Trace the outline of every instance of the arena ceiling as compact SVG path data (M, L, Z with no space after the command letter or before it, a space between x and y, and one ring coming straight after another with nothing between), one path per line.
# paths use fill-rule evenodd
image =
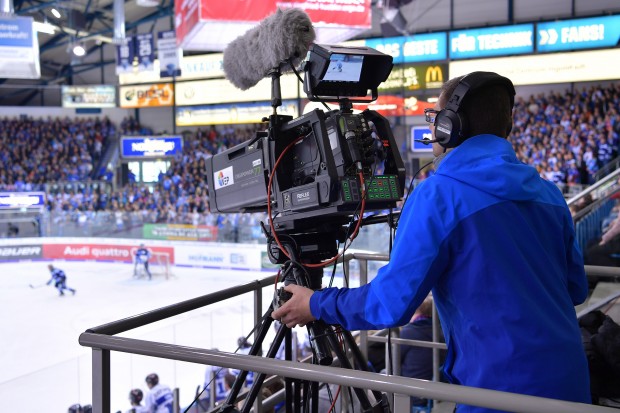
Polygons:
M15 15L33 16L36 21L50 23L56 27L53 34L39 33L38 38L40 49L41 78L36 80L10 79L0 79L0 105L23 106L45 106L45 93L55 93L61 84L117 84L117 79L114 70L116 48L112 41L114 34L114 0L12 0ZM372 0L372 28L358 37L365 38L420 33L435 31L576 17L597 16L620 13L620 1L616 0L384 0ZM171 30L174 26L174 0L125 0L125 29L128 37L135 34ZM78 59L71 51L76 43L84 44L86 55ZM52 8L60 12L60 17L53 15ZM151 3L150 7L141 6L145 2ZM190 53L205 53L208 51L194 51Z

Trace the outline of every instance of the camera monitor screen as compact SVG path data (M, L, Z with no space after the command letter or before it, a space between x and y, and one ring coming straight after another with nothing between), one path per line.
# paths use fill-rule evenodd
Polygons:
M332 54L330 57L329 65L323 79L325 81L359 82L364 58L364 56L343 54Z
M304 66L305 77L304 84L304 91L311 101L340 101L344 99L353 102L369 102L377 99L377 88L380 83L386 80L393 66L392 57L369 47L361 46L341 46L313 44L310 48Z

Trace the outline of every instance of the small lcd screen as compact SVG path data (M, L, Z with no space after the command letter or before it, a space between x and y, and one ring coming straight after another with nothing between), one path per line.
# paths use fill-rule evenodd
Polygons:
M359 55L337 54L331 54L329 65L322 81L358 82L359 83L362 67L364 57Z

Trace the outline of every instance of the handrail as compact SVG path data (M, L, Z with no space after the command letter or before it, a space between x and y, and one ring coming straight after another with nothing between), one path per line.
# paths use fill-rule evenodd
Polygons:
M272 359L262 357L228 353L224 352L121 337L108 336L90 333L81 333L79 340L79 344L96 349L102 349L208 365L212 365L252 371L304 380L333 383L346 386L419 397L423 397L522 413L582 413L586 412L597 413L617 413L616 409L526 395L505 392L396 376L389 376L376 373Z
M302 363L269 359L262 357L244 355L114 336L116 334L208 305L271 285L275 282L276 274L266 278L192 299L89 329L80 335L79 344L93 348L92 362L93 366L93 407L95 413L109 413L110 369L110 351L116 351L181 361L240 369L305 380L324 382L391 393L399 396L406 395L524 413L542 412L591 413L617 412L616 409L519 394L375 373ZM374 260L386 261L389 257L385 254L357 253L346 254L344 259ZM436 348L446 348L444 343L421 343L393 338L394 344L410 344ZM596 273L620 273L620 269L611 270L598 267L585 266L586 271ZM360 268L360 282L366 275L367 268ZM378 336L372 341L383 341Z
M620 157L616 157L605 165L595 173L594 178L595 183L613 171L617 170L619 165L620 165Z
M588 187L583 191L579 193L573 197L567 200L567 204L570 206L586 194L591 193L603 186L608 185L612 182L615 182L616 178L620 175L620 169L613 171L613 173L609 174L606 178L599 181Z
M587 275L588 276L598 277L603 276L607 277L620 279L620 268L616 267L610 267L590 265L585 265L584 268Z

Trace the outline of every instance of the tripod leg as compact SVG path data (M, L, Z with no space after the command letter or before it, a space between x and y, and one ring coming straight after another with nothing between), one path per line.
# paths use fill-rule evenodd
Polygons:
M241 371L235 380L225 402L224 402L220 411L223 412L231 411L234 407L236 398L238 397L239 393L242 388L248 373L247 371ZM270 316L273 311L273 306L270 306L263 318L263 322L260 327L257 337L252 346L249 352L249 355L258 355L258 353L262 348L262 344L273 320Z
M341 366L348 369L353 369L353 367L349 361L343 349L342 349L334 331L332 327L327 330L327 335L330 342L332 346L333 350L337 357L340 362ZM357 388L353 388L360 403L363 411L371 411L372 405L369 400L368 396L364 390Z
M319 413L319 383L317 382L312 382L311 385L312 404L312 408L311 413Z
M294 387L294 379L286 377L285 380L285 400L286 412L293 412L293 407L296 401L294 397L293 391ZM285 360L292 360L292 331L287 327L285 337ZM285 324L281 324L281 328L285 328Z
M249 393L245 400L241 411L245 413L249 413L249 412L253 406L255 400L267 375L264 373L259 373L256 378L250 389ZM282 342L287 334L290 334L290 330L284 325L282 325L278 331L274 340L270 346L266 356L268 358L274 358ZM270 316L267 317L269 326L273 320ZM231 396L230 394L227 400L227 404ZM272 311L271 306L269 311ZM269 316L272 313L268 312ZM237 378L239 379L241 375ZM288 392L287 397L288 399Z
M350 349L354 357L359 370L366 371L370 371L368 367L367 361L359 348L352 335L350 331L342 329L342 333L348 346ZM376 400L381 400L382 396L381 392L373 390L372 393Z

